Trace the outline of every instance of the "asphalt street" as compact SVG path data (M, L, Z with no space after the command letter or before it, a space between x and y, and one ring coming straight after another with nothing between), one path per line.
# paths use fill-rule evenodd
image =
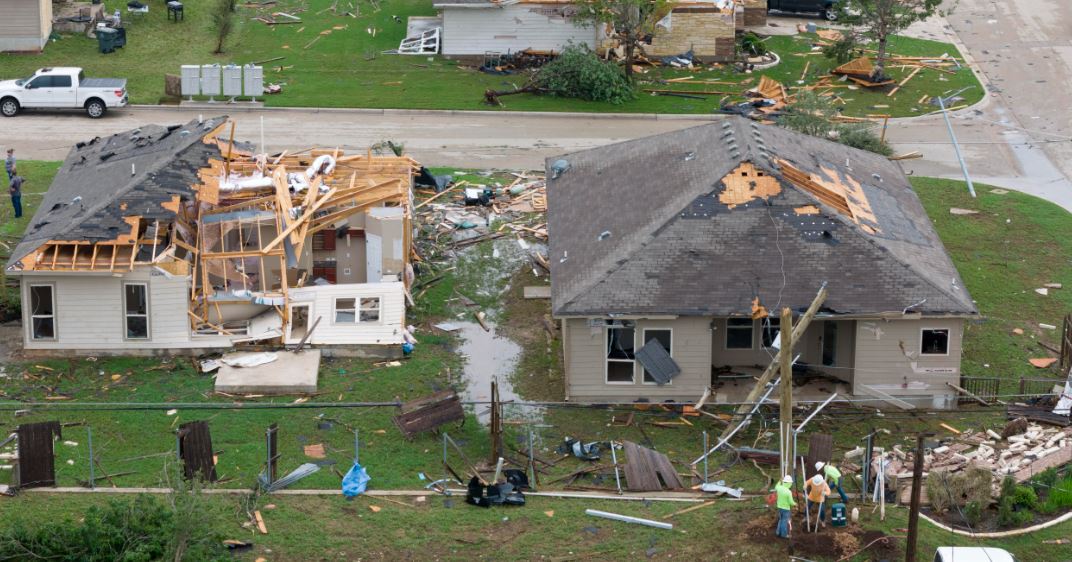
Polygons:
M403 143L407 152L426 165L480 168L542 168L545 157L710 122L713 116L590 115L542 113L285 109L249 109L222 104L200 108L140 107L111 112L104 119L92 120L75 113L29 113L0 121L0 147L14 146L22 159L62 159L73 143L138 127L146 123L172 124L229 113L237 122L239 138L259 142L262 124L268 150L299 150L313 146L335 146L352 151L364 151L371 144L387 140ZM957 43L976 68L988 95L979 105L950 114L970 176L977 181L1026 192L1048 199L1072 211L1072 113L1059 97L1072 89L1072 4L1055 0L962 0L947 20L936 18L909 31L914 35ZM963 174L941 114L892 121L887 135L899 152L920 150L925 158L901 163L909 174L962 179ZM797 18L773 18L778 27L794 26Z

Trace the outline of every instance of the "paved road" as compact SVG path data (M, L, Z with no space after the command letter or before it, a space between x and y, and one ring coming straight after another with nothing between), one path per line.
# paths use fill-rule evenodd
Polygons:
M1064 98L1072 87L1072 4L1061 0L962 0L947 22L938 18L908 31L913 35L956 42L977 66L988 93L983 105L953 113L953 123L971 174L974 180L1039 195L1072 210L1072 111ZM475 113L392 111L272 109L256 111L230 111L237 121L239 138L256 141L263 116L268 149L302 149L313 145L334 146L361 151L373 143L388 140L404 143L408 152L427 165L440 166L516 168L539 168L544 158L561 153L682 128L704 122L711 116L652 118L648 116L591 117L559 114ZM216 109L145 108L116 112L94 122L77 115L38 113L5 120L0 128L0 147L16 146L22 158L63 159L70 145L80 140L130 129L145 123L174 123L228 111L226 105ZM938 115L891 122L889 137L898 151L921 150L925 158L902 163L910 174L955 178L963 177L942 117ZM778 26L794 27L797 18L775 18Z

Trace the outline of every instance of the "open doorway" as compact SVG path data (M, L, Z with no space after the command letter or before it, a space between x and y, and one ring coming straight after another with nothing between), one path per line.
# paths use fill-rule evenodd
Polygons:
M288 338L289 341L298 341L305 337L309 330L310 304L294 304L290 306L290 334Z

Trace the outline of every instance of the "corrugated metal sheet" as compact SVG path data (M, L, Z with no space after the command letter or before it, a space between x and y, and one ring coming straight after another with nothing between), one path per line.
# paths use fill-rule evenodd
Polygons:
M57 421L44 422L19 425L16 431L18 438L18 466L17 485L21 488L55 486L54 451L54 438L61 438L61 426Z

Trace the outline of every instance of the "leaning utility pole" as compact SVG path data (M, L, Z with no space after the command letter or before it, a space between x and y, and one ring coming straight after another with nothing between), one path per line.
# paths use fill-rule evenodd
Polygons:
M741 421L731 421L720 436L720 440L725 438L736 430L739 425L743 423L756 401L765 390L767 385L777 371L783 356L792 356L792 347L783 344L771 363L757 381L743 402L738 408L734 417ZM806 329L827 297L826 282L823 282L821 288L809 307L799 320L797 324L793 329L790 340L794 342L801 340Z
M793 448L792 405L792 361L791 356L794 342L791 310L787 307L782 309L779 330L781 342L780 366L780 383L781 387L780 402L780 451L782 475L791 475L794 471L795 452Z
M924 449L924 439L934 434L928 433L919 433L917 437L917 444L914 462L908 531L905 562L916 562L916 553L918 533L918 524L921 496Z

